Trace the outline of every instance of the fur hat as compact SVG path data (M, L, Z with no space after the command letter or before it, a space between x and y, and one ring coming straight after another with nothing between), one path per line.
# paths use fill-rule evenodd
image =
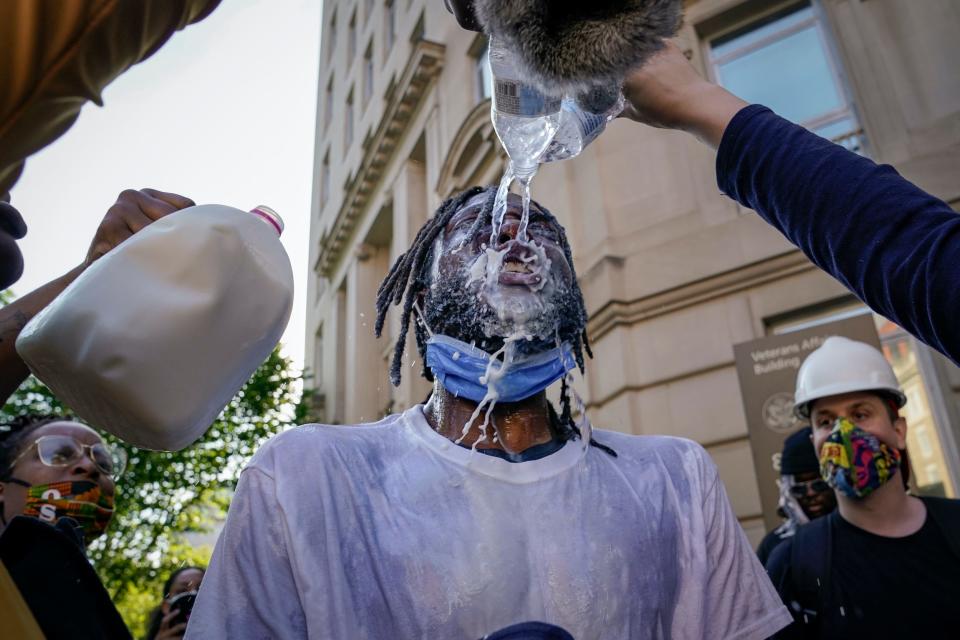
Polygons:
M663 39L676 35L682 20L682 0L474 0L474 11L480 23L488 34L502 39L518 56L518 65L540 88L553 94L583 94L598 87L619 86L630 70L639 66L663 46Z

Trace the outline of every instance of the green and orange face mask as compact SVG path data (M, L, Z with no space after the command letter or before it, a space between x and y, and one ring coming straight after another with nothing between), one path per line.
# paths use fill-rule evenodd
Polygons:
M65 481L39 485L31 485L12 477L8 481L27 487L26 503L22 514L53 524L62 518L69 517L76 521L82 530L86 545L104 533L114 513L114 497L103 493L98 483L90 481Z

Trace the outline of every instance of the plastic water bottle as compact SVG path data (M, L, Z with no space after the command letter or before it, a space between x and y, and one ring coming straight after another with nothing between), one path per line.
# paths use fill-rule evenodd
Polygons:
M574 157L580 154L584 148L600 135L609 121L617 117L624 107L624 98L619 87L609 88L599 87L574 99L567 97L562 101L559 127L553 139L539 160L545 163Z
M514 175L522 180L528 180L536 172L540 158L552 140L559 124L560 116L561 98L543 93L537 87L523 79L514 64L514 56L498 38L491 38L489 49L489 59L493 80L493 97L491 109L491 118L497 134L511 161Z
M278 237L284 226L278 214L263 205L249 212L218 205L202 205L178 211L153 223L95 262L24 328L15 346L33 373L82 419L139 447L163 450L179 450L199 438L277 343L289 319L293 293L293 276L289 259Z

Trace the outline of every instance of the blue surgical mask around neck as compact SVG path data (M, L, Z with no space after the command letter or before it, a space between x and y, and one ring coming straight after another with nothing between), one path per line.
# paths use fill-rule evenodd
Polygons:
M440 383L452 394L480 403L487 397L489 389L497 403L509 403L528 398L544 390L551 384L566 375L576 365L569 344L565 343L556 348L530 356L516 357L501 376L493 375L488 388L486 377L491 355L478 348L446 335L434 334L427 341L426 363ZM500 361L494 361L491 372L500 372L504 364Z

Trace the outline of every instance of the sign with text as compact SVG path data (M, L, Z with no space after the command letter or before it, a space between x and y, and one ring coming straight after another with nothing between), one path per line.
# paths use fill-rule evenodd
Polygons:
M872 314L867 313L856 317L826 323L807 329L761 338L734 346L735 361L746 418L765 524L768 531L778 525L781 519L777 516L778 491L776 481L779 474L779 457L784 439L807 424L793 415L793 401L797 372L803 360L829 337L838 335L870 344L879 349L880 345Z

